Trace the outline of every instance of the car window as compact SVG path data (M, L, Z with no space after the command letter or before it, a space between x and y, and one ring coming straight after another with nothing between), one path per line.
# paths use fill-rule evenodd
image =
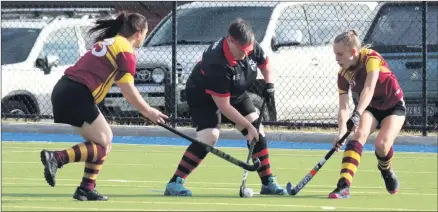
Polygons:
M263 39L273 8L271 7L240 7L223 6L219 7L191 8L177 10L177 32L178 40L181 40L191 42L212 43L224 36L225 36L229 25L235 18L239 17L248 21L251 25L255 35L256 40L260 41ZM169 17L160 28L156 31L151 39L148 43L149 46L153 46L166 44L169 45L172 41L172 19Z
M314 4L304 4L291 6L286 8L279 18L276 30L276 35L286 35L289 33L284 33L283 30L290 31L299 31L300 35L302 34L302 40L301 45L322 45L330 43L341 32L354 29L360 34L366 32L370 24L370 16L372 12L372 9L366 5L350 3L316 3Z
M366 40L367 43L370 43L377 48L380 48L384 46L389 47L406 48L413 47L417 47L419 52L421 51L422 41L422 6L409 5L397 6L391 6L383 7L381 12L374 27ZM435 51L438 50L436 46L438 43L438 33L437 29L438 25L438 5L429 5L427 13L427 41L428 45L435 45Z
M55 55L59 57L59 65L70 65L76 63L80 56L78 41L75 31L73 27L66 27L68 28L63 28L55 30L56 31L51 32L44 42L43 49L40 56Z
M33 47L36 40L42 29L28 28L14 28L2 27L1 40L1 63L2 65L6 64L10 64L24 62L28 57L30 52Z
M88 50L92 48L95 42L96 33L89 35L88 32L93 26L81 26L80 29L81 34L85 41L85 48Z
M309 24L309 29L311 32L311 43L314 45L326 44L332 42L335 37L342 32L353 29L357 31L360 35L368 30L370 19L369 17L373 10L366 5L350 3L319 3L317 4L307 4L303 5L306 14L306 18Z
M340 12L338 15L341 20L342 28L346 30L350 29L354 29L358 32L359 36L363 37L369 28L375 15L374 8L370 8L367 4L355 4L339 3L340 8Z
M286 8L281 14L279 18L277 23L275 32L277 41L280 41L287 38L284 37L289 36L299 36L299 40L301 40L300 44L305 45L309 45L311 39L307 22L305 18L305 14L303 8L300 6L291 6Z

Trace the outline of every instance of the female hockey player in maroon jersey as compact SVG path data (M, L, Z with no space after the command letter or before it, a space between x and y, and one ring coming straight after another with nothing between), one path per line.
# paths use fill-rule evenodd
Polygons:
M375 154L378 161L378 167L384 180L387 191L392 194L397 193L399 186L399 182L393 170L391 163L394 154L393 145L395 139L404 124L406 107L403 98L403 92L399 85L397 80L387 63L378 52L362 46L356 31L352 30L340 34L335 39L333 48L337 61L341 68L338 74L339 106L338 120L339 134L336 141L341 137L349 130L355 133L347 144L344 152L340 177L335 190L329 194L329 198L337 199L349 197L349 188L360 162L362 149L369 135L380 125L380 130L375 141ZM349 112L348 108L349 102L349 97L348 92L349 88L359 99L357 105L350 118L348 118ZM335 144L338 151L341 146Z
M49 185L54 186L57 169L68 163L79 162L85 162L84 176L80 185L72 197L83 201L97 200L102 201L109 198L100 194L95 189L97 176L107 155L110 151L113 134L109 125L96 105L103 100L114 82L119 86L125 98L144 116L156 123L164 123L166 116L146 103L134 85L134 77L136 69L136 58L133 49L140 47L147 35L147 21L145 17L137 13L126 13L122 12L115 20L98 20L96 26L90 30L90 33L99 32L94 45L77 63L66 70L64 75L54 87L51 99L53 107L54 122L69 124L84 138L85 142L64 150L56 151L41 150L41 160L44 166L45 179Z

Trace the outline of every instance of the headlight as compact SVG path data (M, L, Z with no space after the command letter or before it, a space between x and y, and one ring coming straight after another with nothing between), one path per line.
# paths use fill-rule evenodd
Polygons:
M165 77L165 71L161 68L155 68L154 70L153 68L152 74L152 78L155 83L159 83L163 82L163 81Z

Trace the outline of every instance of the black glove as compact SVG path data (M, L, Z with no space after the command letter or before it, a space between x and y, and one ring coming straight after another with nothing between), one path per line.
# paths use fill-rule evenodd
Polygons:
M360 121L360 115L358 111L354 110L351 117L348 119L347 124L347 129L348 131L352 131L353 127L358 125Z
M274 84L272 83L266 83L264 88L263 95L265 99L265 100L268 104L269 102L274 100L274 91L275 93Z

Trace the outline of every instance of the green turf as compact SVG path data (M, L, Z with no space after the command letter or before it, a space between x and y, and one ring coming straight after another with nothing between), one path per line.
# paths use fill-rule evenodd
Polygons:
M296 196L281 197L277 196L263 196L255 195L251 198L240 198L238 194L243 170L213 155L209 155L200 166L188 179L187 186L192 190L194 197L166 197L162 195L167 182L172 175L185 149L185 147L132 145L113 145L113 151L107 158L97 180L97 191L109 196L110 202L80 202L73 199L72 194L79 184L83 174L83 163L70 164L58 171L56 188L48 186L43 177L43 168L39 158L39 153L42 148L53 149L63 149L71 146L71 143L2 143L2 210L30 210L34 211L65 210L109 210L113 211L132 210L192 210L230 210L234 211L251 210L273 211L278 210L398 210L437 210L437 154L413 153L404 153L396 152L393 164L401 183L400 191L395 195L388 194L376 166L377 162L373 152L364 152L359 169L354 180L350 199L338 200L329 200L326 195L334 189L338 178L342 153L336 153L325 165L310 183ZM279 183L284 187L288 181L296 184L314 166L327 151L280 150L270 149L272 171L278 176ZM247 149L231 148L221 148L226 152L245 161ZM257 192L260 188L260 182L256 173L249 173L247 184Z

